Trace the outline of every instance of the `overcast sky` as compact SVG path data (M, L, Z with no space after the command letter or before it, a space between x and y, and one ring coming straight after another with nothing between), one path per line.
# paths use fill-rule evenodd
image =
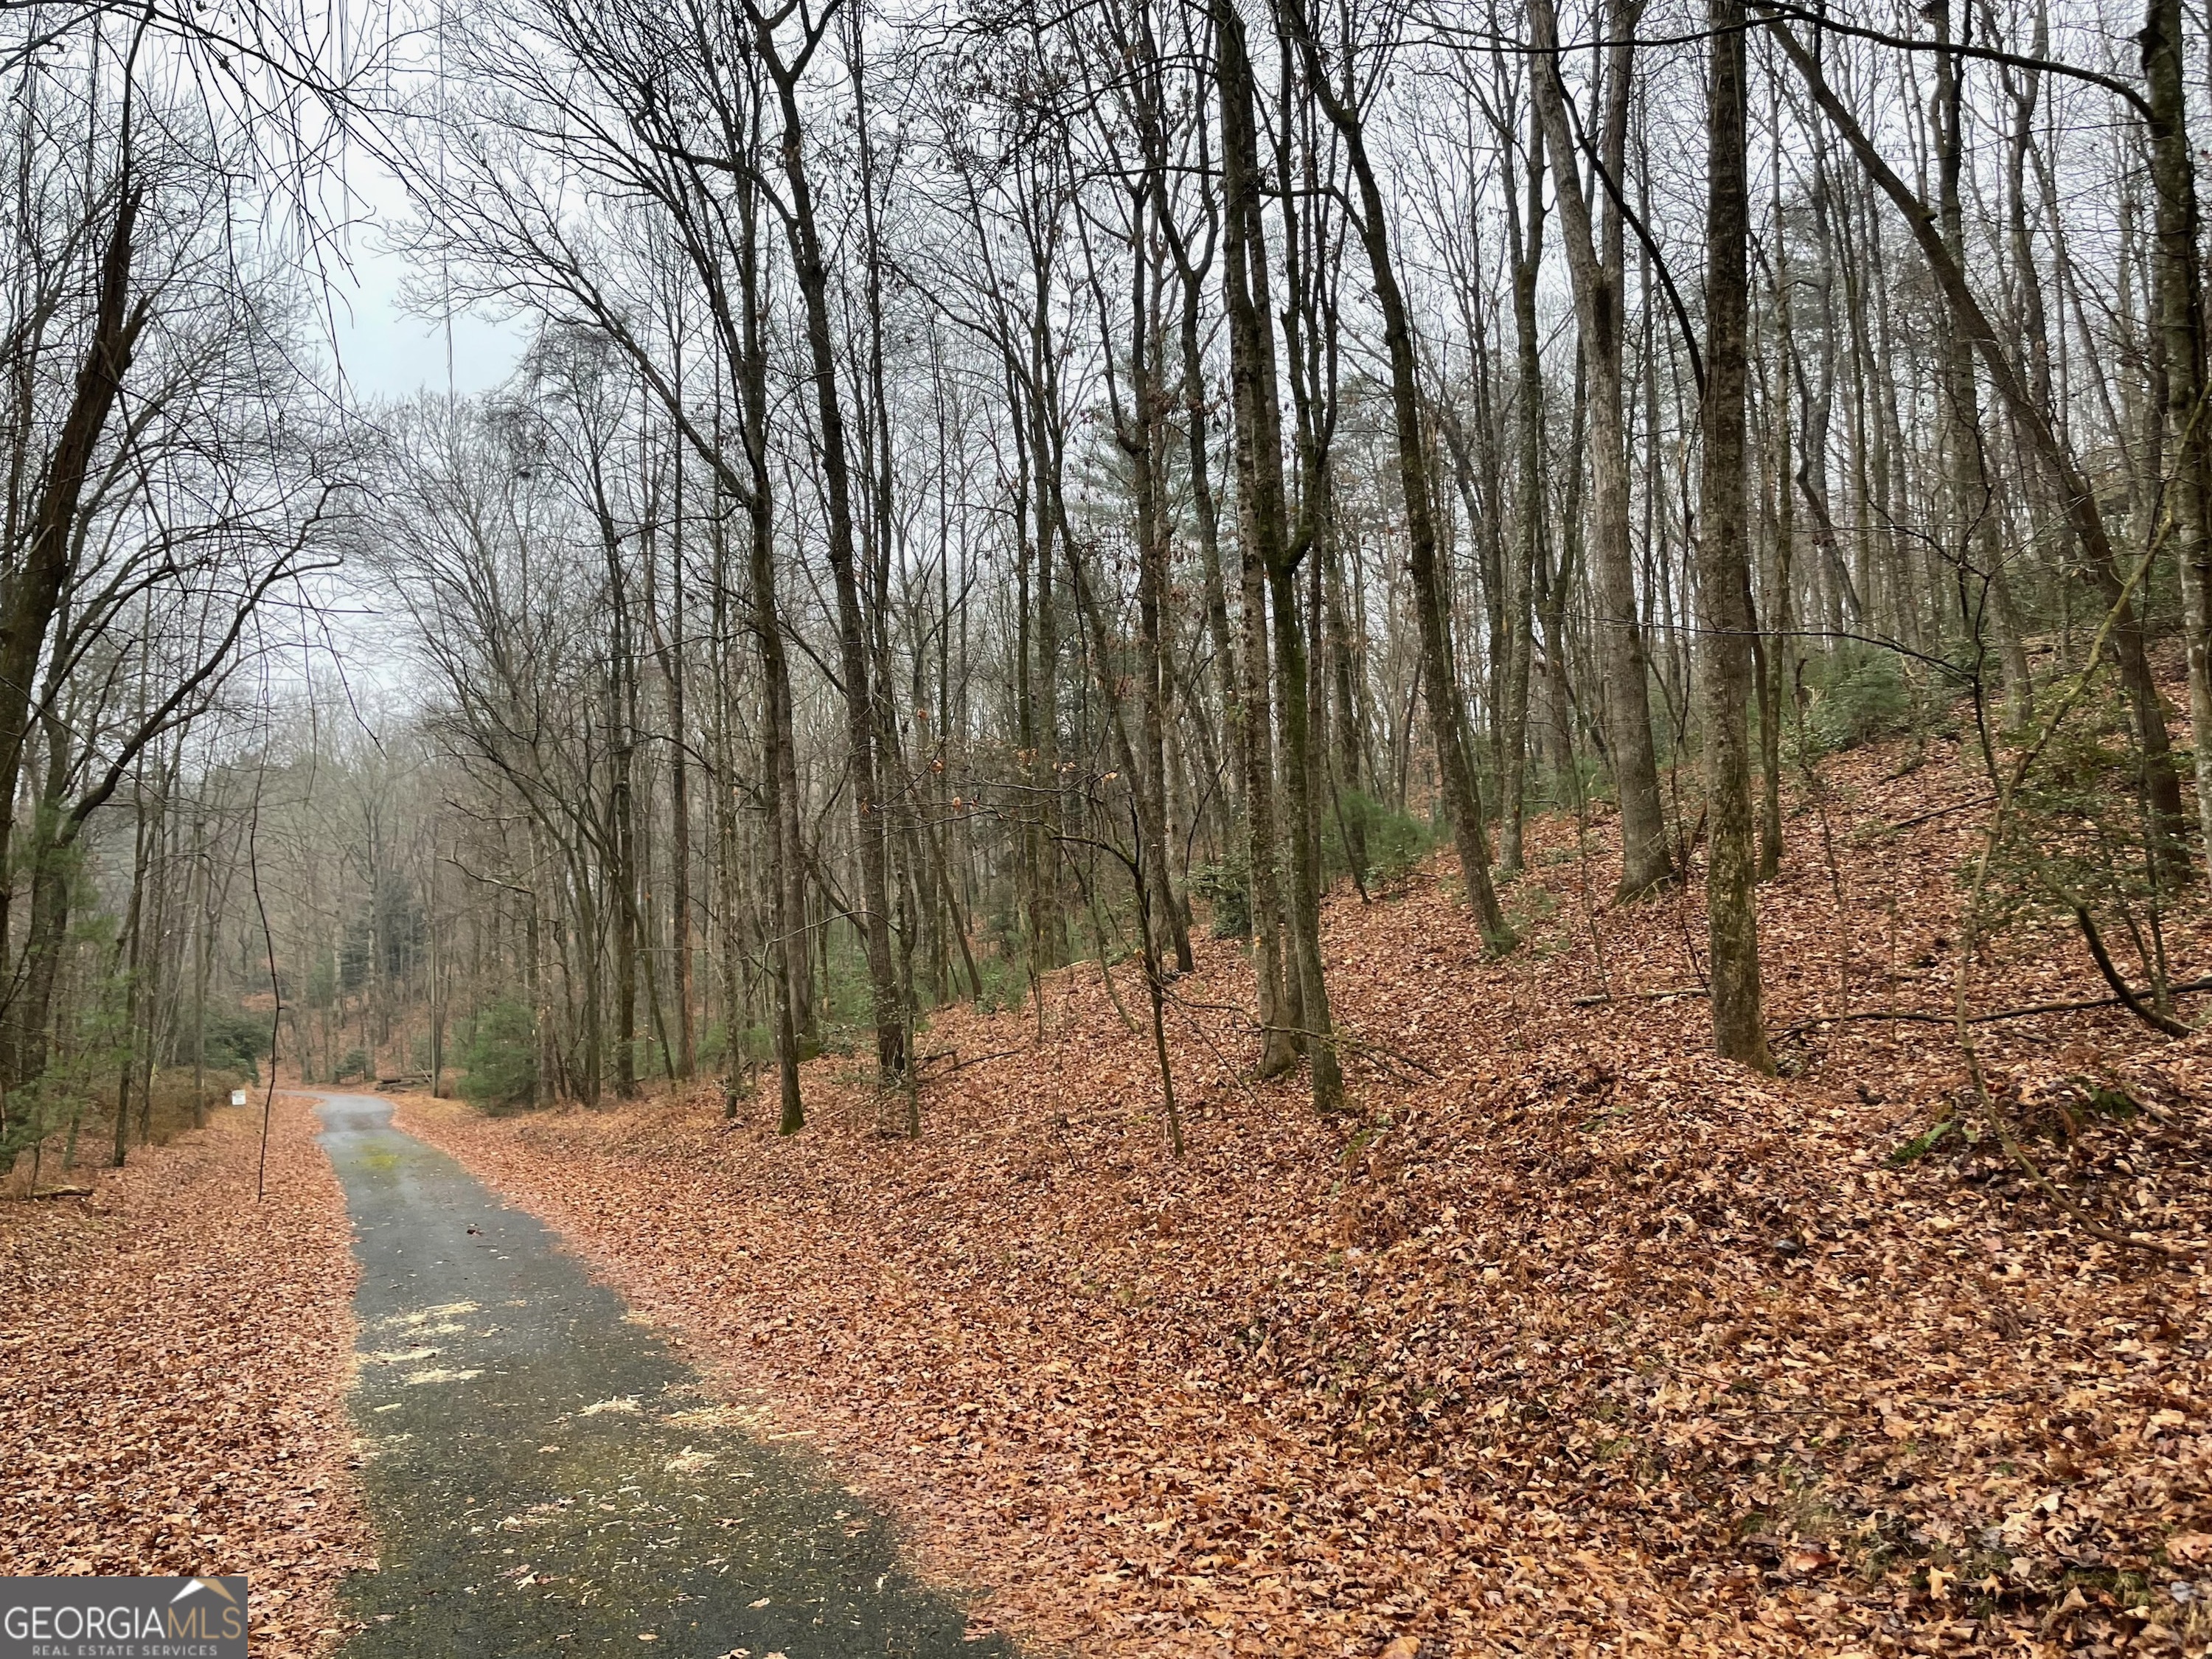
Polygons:
M397 256L356 257L351 279L340 276L331 306L337 322L333 337L350 402L410 398L422 389L470 394L499 384L513 370L519 350L516 328L464 316L444 324L406 314L397 307L396 297L405 267Z
M351 269L332 269L329 307L331 342L343 373L349 403L410 398L422 390L468 395L496 386L510 374L520 355L524 334L520 325L464 315L447 322L409 313L399 298L413 268L408 257L388 248L377 221L396 218L404 211L405 196L397 182L364 157L356 158L345 184L362 219L346 233L345 250Z

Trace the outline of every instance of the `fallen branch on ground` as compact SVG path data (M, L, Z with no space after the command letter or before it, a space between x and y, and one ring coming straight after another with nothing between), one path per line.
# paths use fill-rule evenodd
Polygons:
M1705 987L1684 987L1662 989L1652 989L1625 994L1600 994L1571 999L1570 1006L1578 1007L1602 1006L1627 998L1658 1002L1706 997L1711 994Z
M1883 1020L1951 1025L1955 1023L1954 1016L1917 1011L1876 1010L1856 1012L1810 1017L1784 1028L1780 1036L1795 1036L1820 1025ZM2122 1006L2120 998L2117 997L2051 1002L1968 1017L1967 1024L1983 1024L2045 1014L2102 1009ZM2168 987L2168 994L2173 995L2212 990L2212 976Z

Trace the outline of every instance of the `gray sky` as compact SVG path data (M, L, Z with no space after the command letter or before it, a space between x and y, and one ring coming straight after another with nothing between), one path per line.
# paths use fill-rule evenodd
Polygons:
M391 176L360 157L346 182L357 211L371 220L353 227L345 246L351 270L334 270L329 309L335 325L331 343L345 376L349 401L405 399L425 389L469 395L495 386L508 376L520 356L524 337L520 325L465 315L446 321L410 313L401 306L400 295L414 268L407 255L391 250L374 220L395 218L404 212L405 193Z
M463 315L447 324L405 314L397 307L396 296L405 267L397 256L356 257L352 281L341 277L332 301L337 356L345 374L350 402L409 398L422 389L471 394L496 385L511 373L520 351L520 337L515 327Z

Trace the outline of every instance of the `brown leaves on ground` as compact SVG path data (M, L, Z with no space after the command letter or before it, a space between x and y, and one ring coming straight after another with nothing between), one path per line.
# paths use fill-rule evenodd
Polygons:
M1370 907L1336 901L1328 939L1357 1112L1318 1121L1296 1079L1246 1082L1256 1044L1222 1006L1250 995L1239 952L1217 943L1177 991L1173 1036L1191 1152L1170 1159L1146 1037L1124 1024L1091 965L1054 976L1043 1014L939 1016L920 1144L879 1138L875 1102L845 1061L811 1068L813 1126L793 1139L720 1122L708 1099L495 1121L418 1101L415 1124L559 1226L617 1282L720 1370L722 1385L817 1443L905 1517L933 1565L986 1588L977 1617L1089 1654L1881 1653L2174 1651L2212 1630L2212 1413L2203 1267L2098 1241L2069 1225L1989 1136L1945 1026L1826 1017L1950 1006L1959 866L1980 829L1973 776L1943 754L1899 777L1897 750L1850 756L1791 824L1790 868L1762 894L1771 1023L1792 1080L1765 1080L1705 1056L1700 894L1612 907L1610 846L1554 820L1531 834L1530 871L1508 893L1529 943L1497 963L1432 871ZM2204 1100L2212 1045L2166 1042L2114 1010L1978 1026L1992 1085L2038 1169L2110 1228L2195 1249L2212 1236ZM2002 935L1974 966L1977 1012L2105 994L2075 938L2056 926ZM2202 899L2166 931L2174 962L2205 965Z
M338 1577L370 1558L369 1538L346 1467L353 1436L344 1401L355 1335L349 1301L356 1276L342 1198L304 1105L280 1100L271 1125L266 1200L255 1203L259 1111L220 1111L209 1128L141 1152L122 1171L75 1172L70 1180L95 1184L92 1197L0 1206L0 1571L11 1575L246 1573L255 1656L308 1655L326 1647Z

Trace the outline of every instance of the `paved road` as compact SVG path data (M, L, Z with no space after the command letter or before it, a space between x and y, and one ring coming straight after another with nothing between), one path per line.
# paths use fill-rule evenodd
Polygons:
M368 1096L320 1096L323 1142L344 1186L363 1273L356 1304L362 1330L354 1409L368 1454L362 1480L380 1539L381 1571L350 1579L343 1604L365 1627L343 1650L346 1659L489 1659L616 1651L666 1659L902 1659L1012 1654L1002 1639L966 1642L962 1612L902 1571L885 1521L778 1448L753 1438L702 1393L696 1373L586 1274L538 1221L502 1204L452 1158L392 1127L389 1104Z

